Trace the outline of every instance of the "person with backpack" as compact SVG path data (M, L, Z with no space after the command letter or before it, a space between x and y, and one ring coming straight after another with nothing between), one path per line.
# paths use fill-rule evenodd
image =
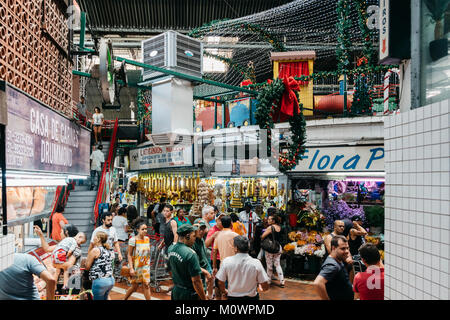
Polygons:
M269 252L268 248L264 248L264 244L262 249L265 249L265 257L267 268L267 274L271 280L273 272L273 266L275 266L278 276L280 283L280 287L283 288L285 287L285 282L283 272L280 263L282 248L280 244L281 238L281 228L278 215L272 215L268 217L268 226L260 238L263 240L270 236L275 243L274 246L278 246L280 250L274 252L276 250L269 250L273 252L270 252ZM270 279L269 283L270 285Z

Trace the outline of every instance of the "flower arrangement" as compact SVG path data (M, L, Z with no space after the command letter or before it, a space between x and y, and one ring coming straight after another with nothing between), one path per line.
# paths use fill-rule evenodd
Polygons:
M289 252L294 251L294 254L298 255L311 256L315 256L321 258L325 255L325 247L323 241L325 234L320 233L316 231L309 231L311 232L303 231L293 231L288 234L289 239L293 242L284 245L284 252Z
M302 209L299 214L299 216L298 223L311 230L322 230L323 227L325 222L325 217L317 208L314 204L310 203L305 203L304 207Z
M350 219L355 216L359 216L364 224L367 222L364 211L362 207L351 209L345 201L340 200L338 201L334 201L330 202L328 206L323 211L325 218L325 224L328 230L333 230L334 226L334 221L346 219Z

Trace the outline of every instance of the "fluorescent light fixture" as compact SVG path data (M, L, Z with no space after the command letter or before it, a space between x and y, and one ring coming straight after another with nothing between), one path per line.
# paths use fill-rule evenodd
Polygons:
M88 179L88 176L74 175L68 175L68 179L79 180L84 180Z
M347 182L352 181L369 182L385 182L385 178L363 177L353 177L351 178L346 178L345 181Z
M326 175L331 176L348 176L367 177L383 177L385 176L385 172L328 172L330 173L326 173Z
M8 179L5 186L10 187L31 186L59 186L66 185L66 179Z

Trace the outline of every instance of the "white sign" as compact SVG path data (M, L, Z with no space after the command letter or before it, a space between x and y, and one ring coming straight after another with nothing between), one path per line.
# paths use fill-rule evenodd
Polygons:
M380 9L379 13L380 23L380 29L379 34L380 32L379 53L379 60L382 60L389 56L389 0L380 0Z
M384 146L347 146L345 147L331 147L307 148L302 158L303 158L292 171L295 172L331 172L335 171L339 172L364 171L384 171Z
M173 146L151 146L130 150L130 171L140 170L166 168L192 166L193 165L192 150L192 146L177 145Z

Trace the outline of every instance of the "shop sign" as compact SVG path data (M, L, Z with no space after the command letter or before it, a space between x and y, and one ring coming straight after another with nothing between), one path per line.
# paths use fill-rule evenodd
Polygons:
M380 16L380 32L379 53L379 60L383 60L385 58L389 56L389 0L381 0L380 3L379 18Z
M384 171L384 146L348 146L346 147L331 147L307 148L300 162L292 171L295 172L335 172L356 171Z
M192 146L180 145L175 145L173 146L151 146L130 150L130 170L141 170L165 168L193 166Z
M7 169L50 172L54 173L88 175L90 171L90 131L79 126L63 116L57 113L17 90L11 87L6 86L8 122L6 129L6 163Z

